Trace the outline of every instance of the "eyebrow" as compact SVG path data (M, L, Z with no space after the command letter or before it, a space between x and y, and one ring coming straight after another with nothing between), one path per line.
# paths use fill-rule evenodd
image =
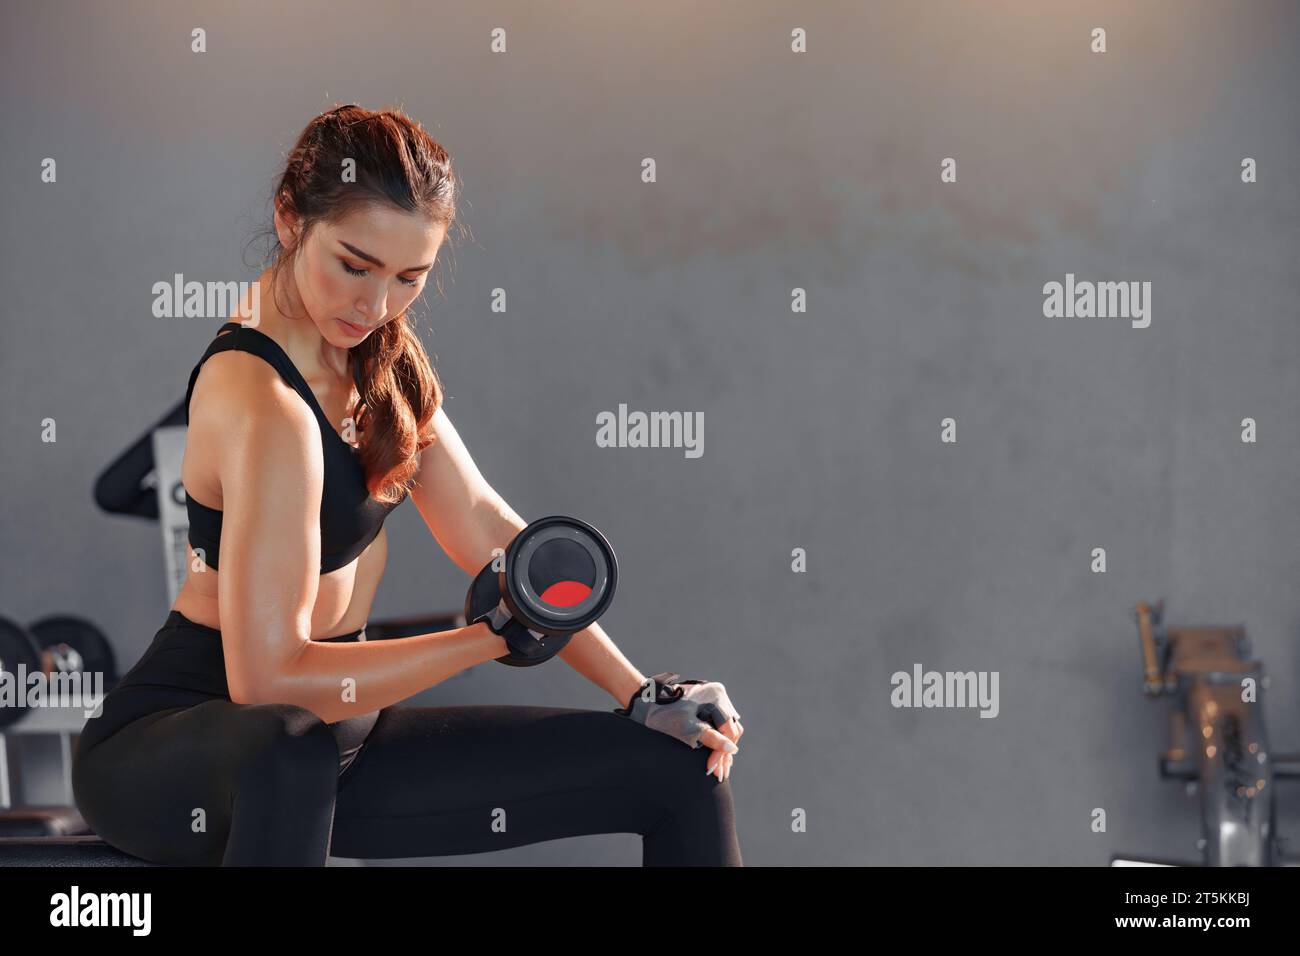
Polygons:
M381 268L385 268L385 264L381 261L346 242L340 240L340 244L356 256ZM424 265L411 267L400 271L407 272L411 272L426 271L432 267L432 262Z

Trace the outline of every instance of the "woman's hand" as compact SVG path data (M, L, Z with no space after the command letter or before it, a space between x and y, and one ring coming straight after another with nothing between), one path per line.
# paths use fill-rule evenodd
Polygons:
M630 701L628 708L615 712L673 737L694 749L702 745L713 750L706 763L706 772L716 775L720 782L727 779L743 730L738 713L727 696L725 686L719 682L693 679L682 681L677 674L665 672L652 677Z
M729 740L736 745L745 731L737 715L726 722L721 729L701 737L701 742L713 749L706 766L706 772L716 775L720 782L729 778L735 753L727 753L725 741Z

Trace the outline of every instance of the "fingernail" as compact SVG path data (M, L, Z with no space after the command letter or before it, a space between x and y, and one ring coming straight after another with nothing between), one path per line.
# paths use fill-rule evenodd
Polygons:
M737 753L739 748L736 744L728 740L725 748L726 752L732 754Z

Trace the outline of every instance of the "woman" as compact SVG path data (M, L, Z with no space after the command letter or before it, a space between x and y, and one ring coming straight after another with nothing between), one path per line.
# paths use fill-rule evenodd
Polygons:
M189 378L187 444L182 470L190 521L191 568L168 618L146 653L107 698L80 738L72 777L78 806L91 828L117 848L153 862L186 865L324 865L327 856L386 858L474 853L582 834L625 831L643 834L643 865L741 865L728 776L742 727L720 684L705 684L724 705L717 728L670 710L672 695L633 667L596 624L574 635L557 655L626 707L615 712L521 706L401 707L397 703L467 668L506 655L507 643L489 623L366 644L363 631L387 556L383 518L409 494L439 545L471 577L526 525L481 476L442 407L442 389L407 315L455 218L456 185L448 154L402 113L343 106L316 117L297 140L274 197L275 264L259 277L256 320L225 323Z

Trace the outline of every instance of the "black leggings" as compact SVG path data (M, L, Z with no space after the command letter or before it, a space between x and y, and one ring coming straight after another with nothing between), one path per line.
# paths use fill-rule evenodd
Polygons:
M704 773L709 749L690 749L675 739L607 711L512 705L384 708L355 760L339 775L340 746L334 732L310 710L289 704L240 704L210 692L225 675L213 673L212 635L220 635L174 613L142 660L105 701L103 717L92 719L79 743L72 776L78 807L91 827L109 844L148 861L177 865L324 865L326 857L395 858L469 854L586 834L625 832L642 835L642 865L741 866L730 785ZM162 684L167 672L185 679ZM192 679L201 664L203 680Z

